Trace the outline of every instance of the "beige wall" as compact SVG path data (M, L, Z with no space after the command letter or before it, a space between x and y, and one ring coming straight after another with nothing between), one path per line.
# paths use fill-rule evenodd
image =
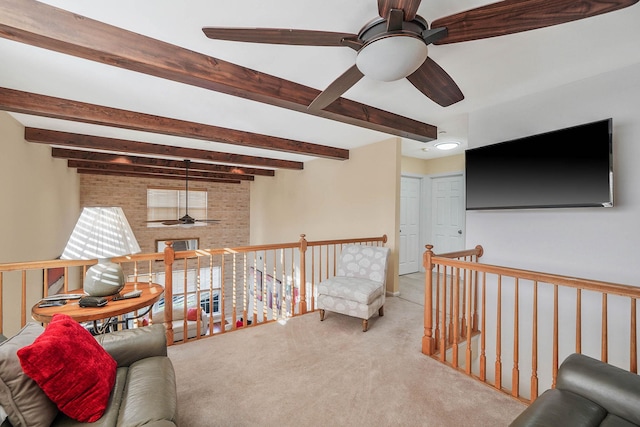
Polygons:
M397 137L350 151L350 159L345 161L319 159L305 163L303 171L278 171L273 179L257 177L251 188L251 244L281 243L297 241L302 233L306 234L307 241L378 236L385 234L389 237L387 245L392 251L392 262L388 282L388 291L397 292L397 231L399 227L399 200L401 144Z
M243 246L249 245L249 183L233 184L190 182L190 189L207 190L208 214L209 219L219 219L221 223L188 228L176 227L147 227L146 219L147 187L184 188L184 182L174 180L92 175L82 175L80 181L80 206L118 206L122 207L136 237L143 253L156 252L155 240L198 238L201 249Z
M465 164L464 154L449 156L426 160L422 159L406 157L402 157L402 173L421 175L433 175L452 172L459 172L464 170Z
M2 181L0 188L0 198L2 206L0 210L0 235L5 243L0 246L0 262L11 262L53 259L61 254L79 211L78 190L78 179L74 170L67 168L66 161L52 158L50 146L25 142L24 137L24 127L6 112L0 112L0 143L2 154L0 158L0 174Z
M0 247L0 263L45 260L53 259L59 256L73 227L79 211L78 188L78 179L75 171L67 168L66 161L51 158L49 146L29 143L24 140L24 127L6 112L0 112L0 180L0 236L2 240ZM20 308L16 302L21 300L21 273L8 273L3 276L3 306L5 322L2 326L5 335L11 335L19 330ZM43 278L41 272L28 275L27 307L31 307L42 296L41 289Z

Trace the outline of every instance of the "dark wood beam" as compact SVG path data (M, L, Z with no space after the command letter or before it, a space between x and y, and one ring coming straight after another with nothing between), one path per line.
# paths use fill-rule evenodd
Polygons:
M349 159L349 151L344 149L235 130L208 125L113 108L26 92L0 87L0 110L80 122L189 138L278 151L342 160Z
M52 157L57 158L75 160L82 160L94 162L122 164L179 169L185 170L185 162L182 160L173 160L157 158L112 154L100 152L58 148L53 147L51 151ZM275 176L275 171L271 169L265 169L231 166L218 164L202 163L192 161L189 166L190 170L198 170L223 173L242 175Z
M172 169L166 168L144 166L140 166L125 164L111 164L96 162L77 160L68 160L68 167L72 168L110 171L119 172L129 172L146 174L151 175L174 175L184 179L186 176L185 170ZM255 176L249 175L243 175L223 173L214 173L195 170L189 170L189 180L196 177L222 179L230 180L253 181Z
M78 57L146 74L285 108L421 141L430 141L436 139L438 130L434 126L342 98L326 109L318 112L306 109L318 95L319 90L250 69L94 20L32 0L3 0L0 4L0 36L5 38Z
M130 172L123 172L107 170L85 169L77 169L78 174L100 175L139 178L159 179L180 180L184 183L184 178L173 175L165 175L159 174L151 175L146 173ZM230 180L214 178L208 178L194 177L193 181L217 183L234 184L239 184L243 181L237 180ZM189 181L192 181L190 176Z
M110 151L120 153L130 153L176 157L182 159L196 159L220 162L236 165L251 165L256 166L299 170L303 169L303 163L298 162L226 153L198 149L186 148L102 137L33 128L26 127L25 132L25 139L31 142L62 146Z

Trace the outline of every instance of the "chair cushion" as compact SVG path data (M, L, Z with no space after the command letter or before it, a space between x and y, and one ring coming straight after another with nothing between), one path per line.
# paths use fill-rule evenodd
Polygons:
M38 427L50 425L58 413L58 407L50 400L33 380L25 374L21 367L17 352L21 348L31 344L45 329L38 323L29 323L14 336L3 342L0 346L0 404L7 413L10 423L16 427L21 426Z
M337 271L337 276L359 277L369 279L378 282L385 283L387 264L388 264L389 248L360 245L346 245L343 249L338 262Z
M354 301L364 304L369 304L372 302L384 292L383 283L363 278L351 277L335 276L319 283L317 289L319 294L342 298L342 299Z

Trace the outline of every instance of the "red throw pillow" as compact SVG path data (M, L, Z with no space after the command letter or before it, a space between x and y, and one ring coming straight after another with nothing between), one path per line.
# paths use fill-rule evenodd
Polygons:
M106 408L115 382L117 363L103 348L92 335L68 315L56 314L46 329L32 344L17 351L23 371L38 384L44 392L58 407L67 416L82 422L95 422L102 416Z
M187 320L190 321L197 321L197 320L199 316L199 309L197 308L189 308L187 312Z

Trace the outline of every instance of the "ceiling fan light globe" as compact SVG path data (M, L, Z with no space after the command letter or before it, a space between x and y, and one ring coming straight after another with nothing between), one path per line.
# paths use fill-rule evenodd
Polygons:
M388 82L398 80L407 77L417 70L424 62L427 58L428 54L427 46L422 39L416 36L405 34L399 35L388 35L370 41L361 49L360 49L356 58L356 64L359 70L367 77L380 81Z

